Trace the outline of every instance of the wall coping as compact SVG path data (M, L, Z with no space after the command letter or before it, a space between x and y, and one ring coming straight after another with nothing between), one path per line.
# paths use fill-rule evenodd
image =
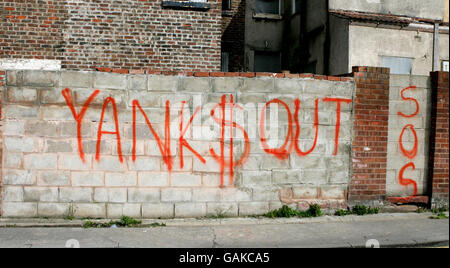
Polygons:
M342 82L353 82L354 78L347 75L343 76L332 76L320 75L309 73L291 74L293 73L279 73L257 72L203 72L181 71L166 71L144 70L113 69L111 68L97 68L96 71L86 70L71 70L69 69L53 70L19 69L11 69L5 70L10 72L29 71L56 72L68 72L91 73L113 73L117 74L146 75L176 76L193 77L228 77L253 78L257 77L260 78L265 77L270 78L307 79L331 81Z

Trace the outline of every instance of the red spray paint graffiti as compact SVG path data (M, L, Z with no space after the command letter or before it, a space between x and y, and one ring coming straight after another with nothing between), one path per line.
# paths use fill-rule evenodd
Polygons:
M85 156L83 151L82 138L82 121L87 110L90 104L93 100L100 92L100 90L95 90L87 100L85 101L79 114L78 115L74 107L73 101L71 96L70 89L67 88L62 91L62 94L66 101L66 103L71 111L74 118L77 124L77 132L78 148L80 157L83 162L85 162Z
M416 88L416 86L409 86L411 87L404 88L401 92L401 96L403 100L408 101L412 101L414 102L416 106L416 110L413 114L409 115L406 115L401 112L398 112L398 115L407 118L411 118L415 116L419 113L419 105L418 101L414 98L408 98L404 96L404 92L407 90L417 89Z
M242 109L242 107L238 106L234 103L233 95L230 95L230 103L226 103L226 95L223 95L221 101L222 102L211 110L211 115L214 120L221 125L220 150L220 156L213 150L215 149L210 148L210 152L212 156L220 165L220 172L221 176L220 183L220 187L224 187L224 182L225 168L229 167L229 181L231 186L233 184L234 174L234 168L241 166L246 162L250 153L250 143L248 135L244 128L233 121L233 109L236 108ZM234 154L233 131L235 128L243 132L244 138L244 149L240 159L234 162ZM229 127L230 133L230 145L229 160L225 160L225 135L226 127ZM226 106L230 107L229 110L229 120L226 119ZM220 108L220 117L216 117L217 114L215 109Z
M314 124L315 134L313 146L307 151L303 152L300 148L298 142L300 131L299 114L301 101L296 98L295 103L296 108L294 116L296 131L294 137L293 116L289 107L286 103L278 99L273 99L264 105L260 118L260 142L265 152L282 160L287 159L294 148L297 154L305 156L313 152L317 144L319 127L318 107L319 99L315 100L315 115ZM233 184L235 168L244 165L250 154L250 142L248 134L244 128L233 120L233 110L242 108L234 102L234 97L230 94L230 101L227 103L227 96L223 95L220 103L213 107L210 114L214 121L220 125L220 153L218 154L210 147L210 153L212 157L220 166L220 186L224 187L224 175L228 172L230 176L229 183ZM139 109L151 133L154 137L164 162L170 172L173 167L174 157L171 152L170 102L166 101L165 115L164 141L157 133L138 100L132 100L133 126L132 162L136 161L136 124L137 110ZM123 160L122 149L116 102L114 98L109 97L104 100L97 133L96 160L100 162L101 145L103 134L116 135L118 156L121 163ZM267 142L265 130L265 115L267 108L270 104L276 104L284 108L288 116L288 129L284 144L277 148L270 148ZM80 158L85 161L82 142L82 123L85 113L94 99L101 91L95 90L83 105L80 114L76 112L69 88L61 92L77 124L78 147ZM185 136L195 117L199 112L201 107L197 107L186 125L184 125L183 110L186 102L182 102L180 116L178 144L180 153L180 168L184 168L184 147L193 153L205 165L206 159L196 151L186 140ZM335 154L336 156L339 140L341 103L351 103L350 99L330 98L324 98L323 102L337 102L336 136L335 143ZM242 132L244 139L243 152L238 160L234 160L234 129ZM109 104L111 104L115 131L103 131L104 117ZM229 129L229 155L225 154L226 133Z
M408 123L402 130L399 139L399 146L402 153L405 157L412 160L417 156L418 150L418 139L417 134L415 130L414 125ZM405 179L404 174L405 170L410 167L415 171L415 164L412 162L410 162L401 169L399 173L399 182L401 186L413 185L413 193L411 196L403 198L406 202L418 194L417 184L414 180L410 179ZM401 112L398 112L398 115L402 117L409 118L415 117L419 112L420 109L418 101L414 98L408 98L404 96L404 92L408 90L416 89L416 86L410 86L402 89L401 94L402 99L406 101L414 101L416 108L415 112L410 115L406 115ZM403 145L403 137L405 132L408 128L411 130L414 136L414 147L410 150L406 150Z
M132 157L133 163L136 159L136 108L138 108L144 117L145 121L156 141L164 161L167 166L169 171L171 171L173 166L173 158L171 154L170 141L170 104L168 100L166 103L165 126L165 141L163 145L161 139L157 133L154 129L146 114L137 100L133 100L132 104L133 114L133 138Z
M338 153L339 137L340 130L341 116L341 103L351 103L352 101L351 99L335 98L324 98L323 101L326 102L336 102L337 104L336 115L336 119L335 138L335 146L334 155L337 155Z
M298 117L300 108L300 100L296 99L295 102L296 108L295 115L296 131L295 136L293 135L292 116L288 105L284 102L278 99L274 99L266 103L261 112L260 127L261 143L266 153L271 154L282 160L287 159L291 152L295 143L295 150L301 157L310 154L314 150L317 143L319 126L318 117L318 99L315 100L315 123L314 121L315 135L314 142L312 148L306 152L301 151L298 144L300 133L300 125ZM288 132L284 144L278 148L269 148L267 141L265 130L265 115L267 106L273 103L275 103L283 106L288 114ZM341 120L341 103L351 103L352 99L334 98L324 98L323 102L337 102L335 141L335 146L334 155L337 155L338 151Z
M273 155L279 159L284 160L288 158L292 150L293 146L293 134L292 117L290 109L288 105L283 101L278 99L274 99L266 103L263 108L261 112L260 121L260 138L261 144L265 152ZM285 108L288 116L288 130L284 144L277 148L270 148L267 142L267 137L265 131L266 110L268 105L273 103L281 105Z
M406 164L400 171L399 176L399 181L400 185L405 186L412 185L413 187L413 195L409 197L404 198L406 199L409 199L417 195L418 190L417 189L417 183L413 180L404 178L404 173L406 169L410 167L414 170L415 170L415 164L411 162L411 163Z
M418 139L417 134L412 124L409 124L405 126L402 131L399 138L399 143L400 149L405 157L410 158L408 159L413 159L416 157L418 150ZM404 133L408 128L411 129L412 132L414 136L414 147L410 150L406 150L403 145L403 139Z
M96 154L95 158L97 162L100 160L100 155L102 136L104 134L116 135L117 141L117 148L119 159L120 162L123 163L123 158L121 146L120 129L119 131L118 119L116 103L114 98L109 97L105 99L102 110L101 115L98 131L96 150ZM104 115L105 111L108 106L109 103L112 103L114 121L115 125L115 131L103 131L102 126L103 128Z
M181 106L180 117L180 130L179 143L180 163L180 167L182 170L184 166L183 147L185 147L189 150L204 164L206 163L206 160L196 151L191 147L184 137L186 133L193 121L196 114L200 111L200 107L197 107L186 126L187 127L183 129L183 110L185 103L185 101L183 101Z
M310 154L315 149L317 142L318 138L319 126L319 118L318 107L319 99L315 99L315 117L314 121L315 135L314 141L312 146L311 149L305 152L302 151L299 146L300 127L299 118L300 102L301 104L300 100L296 99L295 102L296 109L295 113L295 117L296 127L297 128L295 138L296 142L295 143L295 148L298 155L302 156L306 156Z

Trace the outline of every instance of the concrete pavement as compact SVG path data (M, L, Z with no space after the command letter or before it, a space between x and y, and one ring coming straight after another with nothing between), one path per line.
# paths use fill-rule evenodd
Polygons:
M340 217L328 216L312 219L268 219L248 218L226 219L205 219L201 220L191 219L158 221L166 223L166 227L87 229L75 227L80 221L45 220L41 219L18 220L0 219L0 247L64 247L72 245L83 247L142 247L221 248L225 247L230 248L293 247L365 247L367 240L375 239L381 247L404 246L443 246L448 245L449 237L449 220L429 219L430 213L417 214L413 213L405 214L385 214L365 216L352 216ZM14 223L22 228L5 227ZM38 226L54 226L52 229ZM149 224L154 221L147 221L143 224Z

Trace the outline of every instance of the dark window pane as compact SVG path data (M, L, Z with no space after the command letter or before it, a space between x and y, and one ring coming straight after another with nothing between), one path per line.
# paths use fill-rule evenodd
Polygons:
M254 58L254 71L257 72L281 72L281 64L280 53L278 52L271 52L255 51Z
M222 10L230 10L231 8L231 0L222 0Z
M255 3L255 13L278 14L279 14L279 0L256 0Z
M293 10L293 14L295 14L300 13L301 3L302 0L293 0L294 5Z
M221 55L221 71L224 72L228 72L229 70L229 53L227 52L222 52Z
M317 65L317 61L313 61L313 62L308 63L303 71L305 73L311 73L315 74L316 72Z

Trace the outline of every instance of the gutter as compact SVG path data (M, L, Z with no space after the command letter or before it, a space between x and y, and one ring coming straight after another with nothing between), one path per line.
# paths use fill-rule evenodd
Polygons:
M410 25L402 29L409 30L422 30L430 32L434 32L435 25L427 24L411 23ZM437 23L436 24L439 29L439 33L442 34L449 34L449 26L442 26Z

